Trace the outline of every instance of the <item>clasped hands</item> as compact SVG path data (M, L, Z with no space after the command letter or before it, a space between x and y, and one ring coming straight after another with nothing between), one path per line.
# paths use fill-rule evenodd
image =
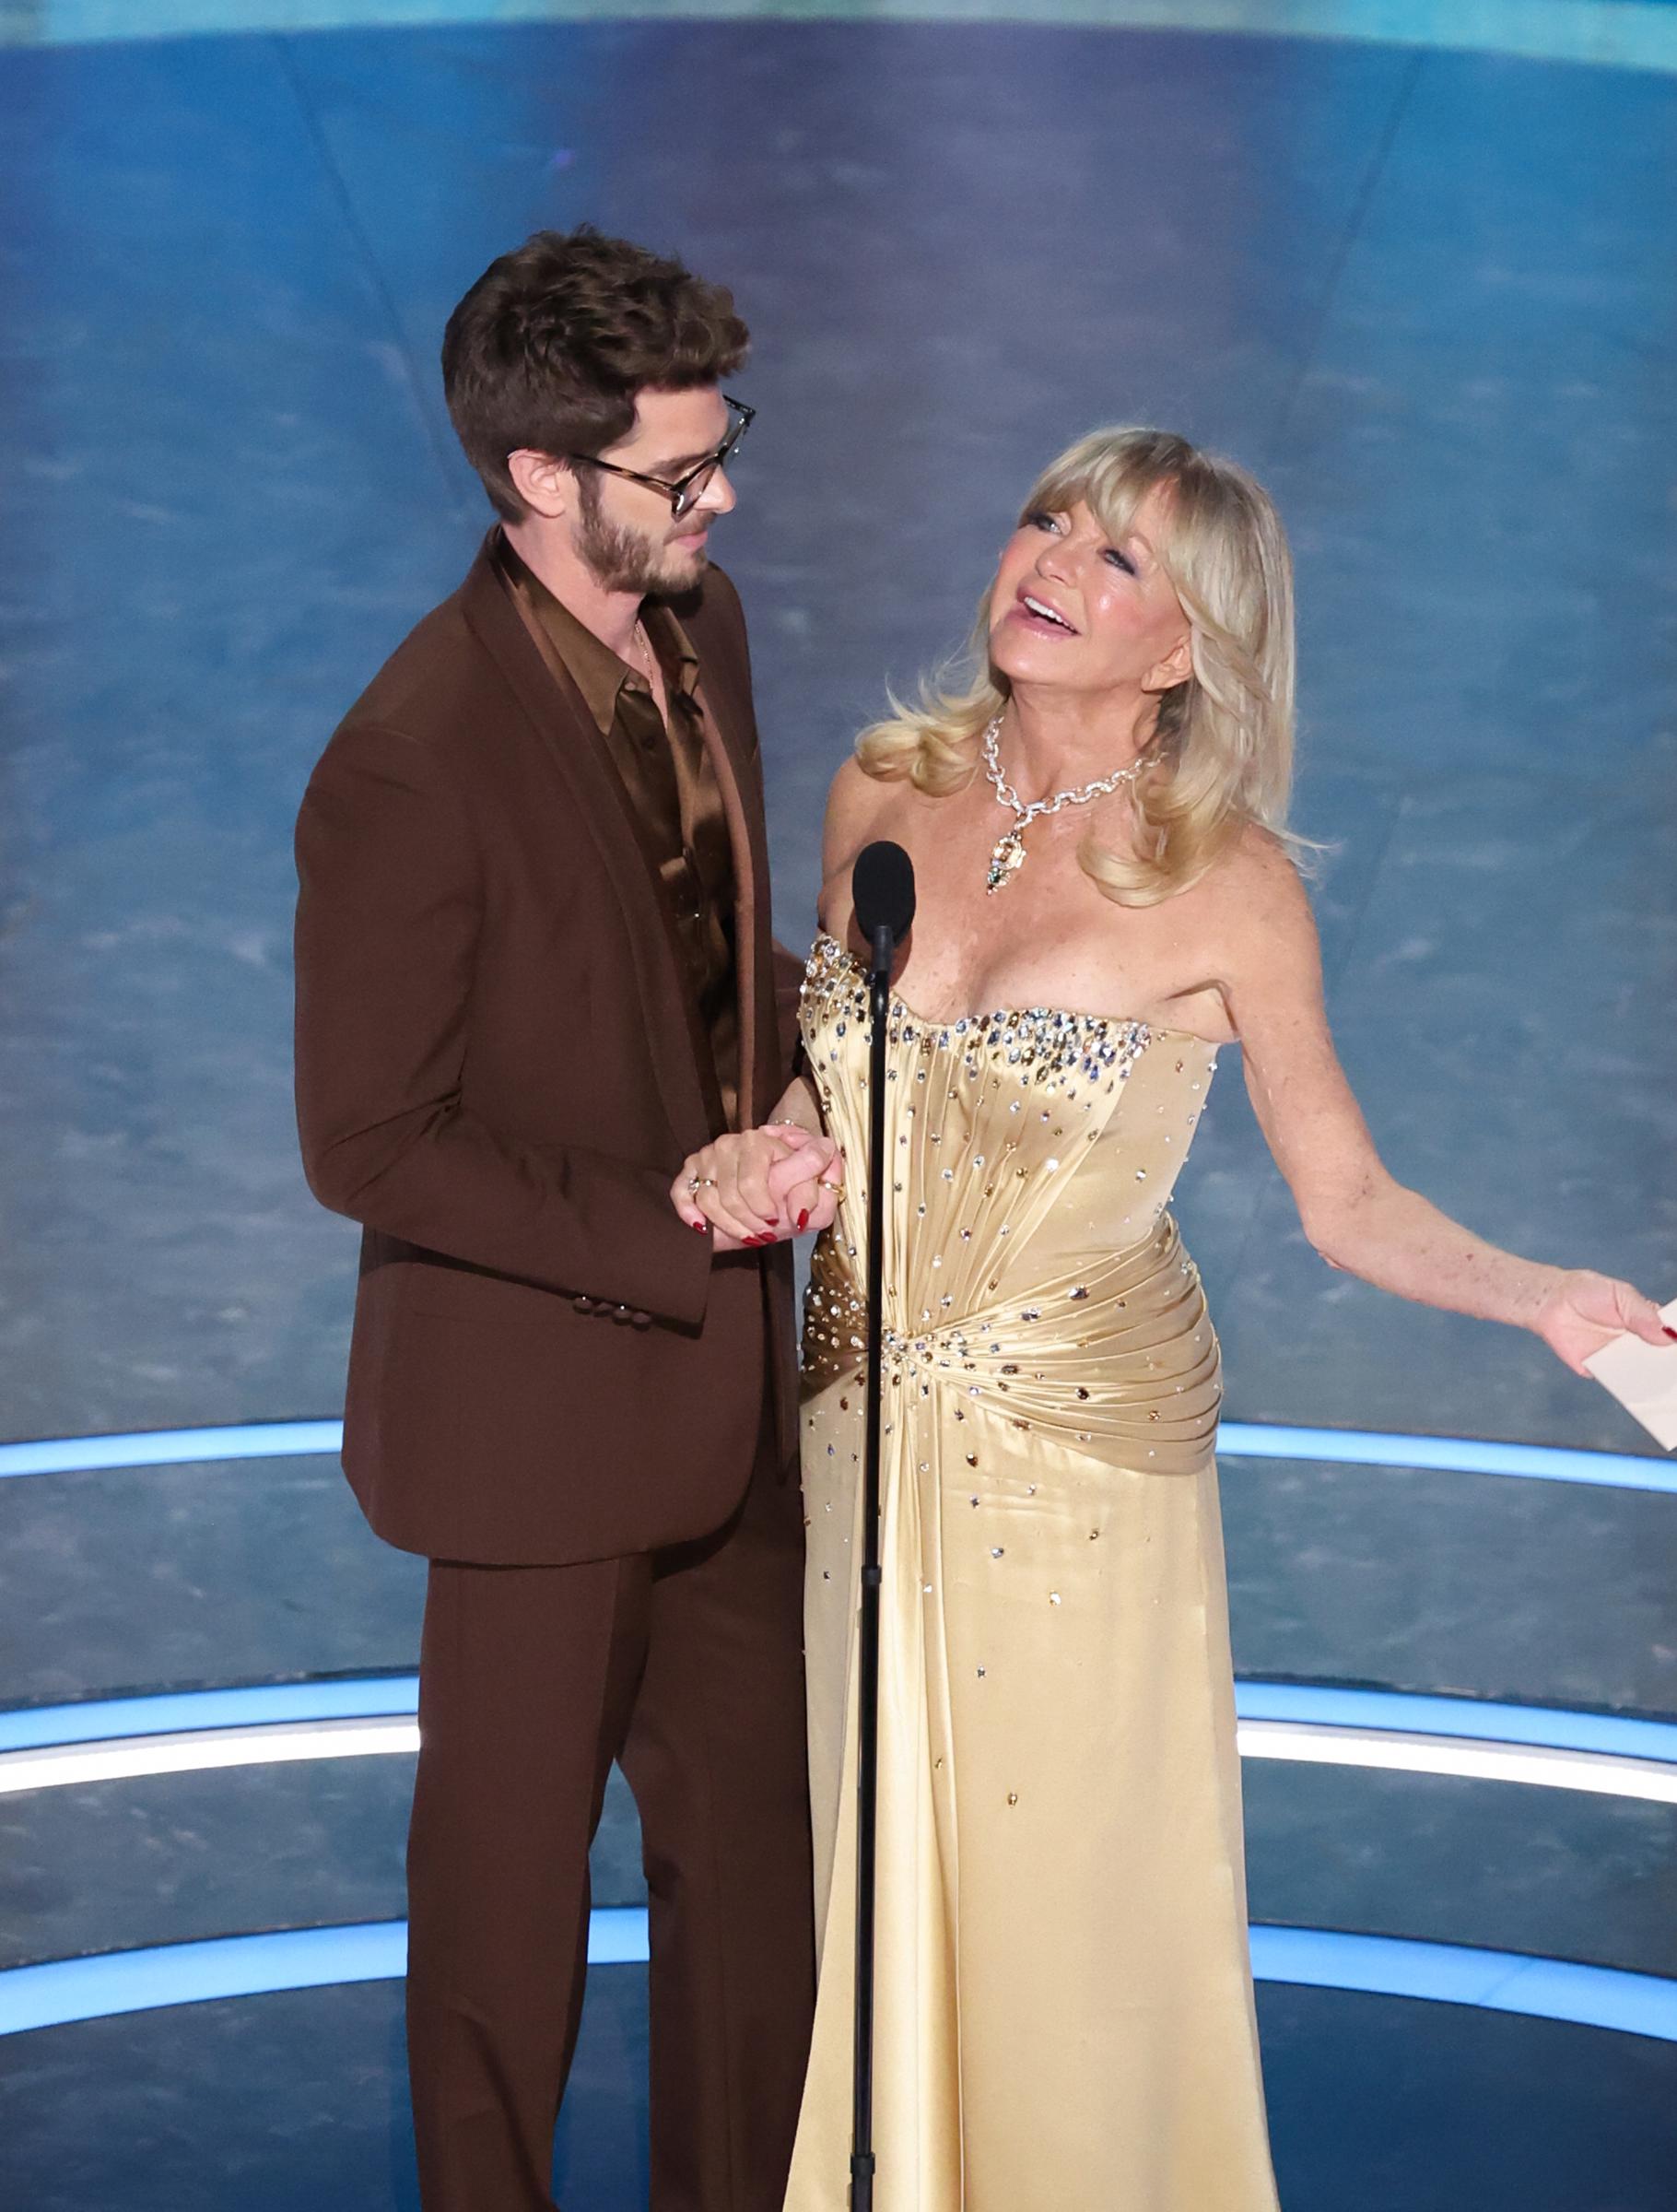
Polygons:
M698 1232L712 1234L717 1252L761 1248L800 1233L826 1230L835 1217L844 1175L842 1152L831 1137L789 1122L772 1123L742 1135L722 1136L688 1158L671 1186L671 1198L678 1216Z

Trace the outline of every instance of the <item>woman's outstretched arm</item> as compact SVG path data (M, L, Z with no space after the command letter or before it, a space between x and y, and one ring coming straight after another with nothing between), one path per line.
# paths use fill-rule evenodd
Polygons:
M1230 863L1224 992L1243 1048L1248 1088L1264 1136L1296 1199L1307 1237L1328 1263L1411 1300L1531 1329L1574 1371L1614 1335L1628 1329L1653 1344L1671 1341L1653 1302L1629 1284L1587 1270L1569 1270L1510 1253L1480 1238L1390 1175L1382 1162L1335 1053L1324 1009L1319 941L1308 899L1291 861L1269 840L1253 835Z

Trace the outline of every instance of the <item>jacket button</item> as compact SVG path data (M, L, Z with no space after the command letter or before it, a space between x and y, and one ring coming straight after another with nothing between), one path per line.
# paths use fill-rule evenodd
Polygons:
M573 1298L573 1307L580 1314L587 1314L594 1311L594 1301L588 1296L580 1294Z
M630 1319L632 1325L638 1329L645 1329L650 1326L651 1317L649 1312L637 1310L631 1312Z

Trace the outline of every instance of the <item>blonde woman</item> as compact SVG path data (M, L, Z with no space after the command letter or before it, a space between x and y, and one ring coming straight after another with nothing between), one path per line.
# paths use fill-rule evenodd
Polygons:
M1664 1341L1656 1309L1627 1284L1522 1260L1481 1241L1385 1171L1337 1061L1323 1011L1316 934L1285 825L1292 730L1293 627L1288 549L1269 498L1246 472L1167 434L1127 429L1085 437L1033 489L981 611L975 680L870 729L835 782L827 818L821 923L803 999L807 1067L768 1128L697 1155L672 1190L683 1215L742 1237L819 1225L805 1330L806 1626L822 1984L787 2212L840 2212L848 2198L852 1933L855 1639L867 1003L850 933L850 870L865 843L890 837L913 857L920 907L895 997L889 1045L879 1955L875 2092L880 2212L1273 2212L1248 1956L1237 1759L1214 1451L1220 1394L1216 1337L1167 1206L1224 1044L1238 1040L1257 1116L1322 1256L1401 1296L1531 1328L1571 1367L1622 1328Z

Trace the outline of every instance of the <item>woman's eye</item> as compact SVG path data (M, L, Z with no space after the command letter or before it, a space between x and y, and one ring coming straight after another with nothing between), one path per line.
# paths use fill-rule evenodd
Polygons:
M1053 531L1057 528L1056 518L1047 510L1036 510L1027 513L1025 519L1026 525L1032 528Z
M1137 572L1133 562L1119 548L1111 547L1107 549L1106 558L1114 562L1125 572L1133 575Z

